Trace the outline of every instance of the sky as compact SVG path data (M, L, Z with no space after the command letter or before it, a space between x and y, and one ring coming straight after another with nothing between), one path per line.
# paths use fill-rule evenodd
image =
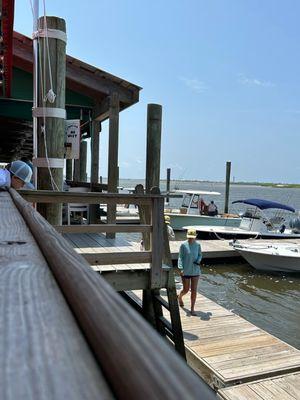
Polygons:
M145 178L147 103L157 103L163 105L161 176L165 177L167 167L172 168L172 179L225 180L225 161L232 161L232 176L238 181L283 182L296 183L300 181L300 78L299 74L300 52L300 2L296 0L189 0L47 0L46 5L47 15L59 16L66 20L68 38L67 53L73 56L142 87L139 103L120 113L120 129L119 156L120 178ZM30 36L32 32L32 14L29 0L15 0L15 30ZM100 175L107 176L107 157L108 127L105 123L101 135Z

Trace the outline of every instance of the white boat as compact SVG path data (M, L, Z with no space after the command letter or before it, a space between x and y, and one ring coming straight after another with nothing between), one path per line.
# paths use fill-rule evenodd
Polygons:
M241 243L236 241L231 244L251 266L258 270L283 272L300 272L300 245L296 244L288 243Z
M256 208L254 209L248 209L243 216L239 227L217 226L212 225L202 226L185 226L184 229L188 229L191 228L196 229L198 238L201 239L241 239L254 238L275 239L300 238L300 234L298 230L295 231L286 227L287 223L283 211L295 212L295 209L289 206L275 202L261 199L248 199L232 202L235 203L241 203L253 206ZM270 219L263 211L268 209L276 209L277 211Z
M201 210L201 199L206 196L209 196L209 200L213 196L218 196L222 193L212 191L180 190L176 190L175 192L183 195L182 203L180 208L173 209L166 207L164 213L170 217L170 224L174 230L183 230L185 225L189 225L193 226L196 225L229 226L227 227L239 226L241 219L238 215L230 214L220 214L213 216L206 215L204 209Z

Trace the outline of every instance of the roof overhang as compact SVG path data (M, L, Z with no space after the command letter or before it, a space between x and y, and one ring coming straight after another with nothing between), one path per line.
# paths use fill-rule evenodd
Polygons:
M96 111L95 119L102 121L108 117L108 113L109 103L108 98L113 93L117 93L120 101L120 111L140 101L139 100L139 92L142 88L138 86L81 61L71 56L67 55L66 60L66 84L67 88L80 93L93 99L96 107ZM32 74L33 66L33 51L32 40L24 35L14 31L13 36L13 65Z

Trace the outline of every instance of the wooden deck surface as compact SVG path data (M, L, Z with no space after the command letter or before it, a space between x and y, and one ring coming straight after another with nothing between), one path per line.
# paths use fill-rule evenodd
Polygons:
M188 294L184 303L189 307L180 309L188 360L190 365L213 387L222 387L259 379L269 376L279 375L293 371L300 371L300 351L252 324L202 295L198 295L196 307L197 316L190 316Z
M277 400L300 400L300 373L292 373L289 374L273 378L266 379L236 386L222 389L218 393L219 397L224 400L270 400L268 399Z
M117 234L116 239L107 239L104 234L90 233L79 234L78 233L63 234L74 246L75 250L79 253L91 252L98 253L123 252L140 251L140 244L141 234L137 233L123 234ZM201 241L201 245L204 259L224 259L234 257L240 257L239 255L227 242L218 240L212 240L208 241ZM134 266L126 264L119 265L113 265L97 267L95 268L100 271L116 269L114 270L138 268L142 269L147 268L147 264L134 264ZM173 260L177 260L180 245L183 241L170 241L170 248Z

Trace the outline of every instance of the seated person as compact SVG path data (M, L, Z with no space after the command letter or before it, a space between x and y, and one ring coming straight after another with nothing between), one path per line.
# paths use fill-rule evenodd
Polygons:
M29 184L32 176L32 171L30 167L23 161L18 160L11 163L7 165L5 169L0 170L0 188L4 188L11 187L15 189L20 189Z
M211 216L216 216L218 213L217 207L214 202L215 201L211 201L209 205L208 206L208 215Z
M201 214L205 214L205 209L206 211L207 206L202 197L199 199L198 206L200 215Z

